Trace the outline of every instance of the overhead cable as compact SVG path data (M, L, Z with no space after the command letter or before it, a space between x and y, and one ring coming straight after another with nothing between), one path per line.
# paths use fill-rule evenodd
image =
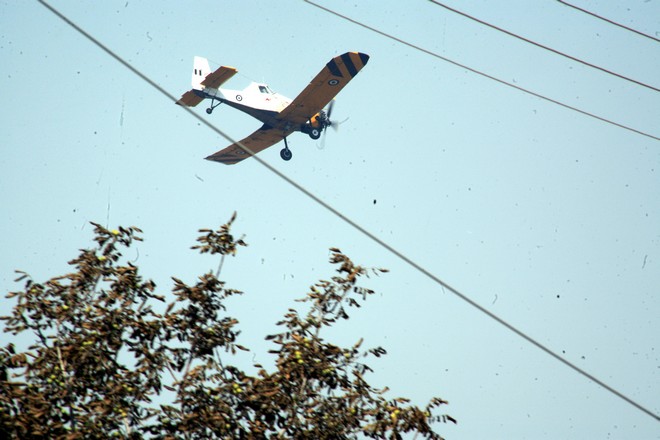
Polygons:
M541 44L507 30L494 25L458 10L439 2L435 0L428 0L432 3L469 19L523 41L556 54L571 60L601 71L627 81L655 91L660 93L660 89L651 85L642 82L593 64L555 49Z
M512 88L513 88L541 99L555 104L601 121L658 141L660 141L660 137L645 132L611 120L586 111L540 94L508 82L476 69L452 60L434 52L416 45L377 29L330 9L320 5L310 0L302 0L305 2L340 18L409 47L431 56L449 63Z
M353 228L379 245L445 289L505 327L511 331L572 369L641 411L660 421L660 416L654 413L564 358L493 313L483 307L391 246L355 222L299 184L257 156L248 148L235 140L189 108L182 105L183 109L200 122L231 143L236 143L247 152L260 164ZM174 103L178 99L88 33L43 0L38 0L41 4L91 42L158 91Z
M562 0L556 0L559 2L567 6L575 9L609 23L627 30L637 34L644 37L648 38L657 42L660 42L660 39L653 36L637 30L624 25L601 16L596 14L592 12L574 5Z

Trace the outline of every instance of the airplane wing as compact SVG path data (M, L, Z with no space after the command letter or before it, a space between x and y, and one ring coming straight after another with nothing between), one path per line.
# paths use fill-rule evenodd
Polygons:
M317 113L322 110L367 63L370 58L367 54L356 52L348 52L332 59L310 83L276 118L298 125L303 124L308 121Z
M239 142L255 154L277 143L294 131L293 129L286 130L276 129L265 125L244 139ZM239 162L251 156L248 152L235 143L205 158L205 159L215 161L229 165Z

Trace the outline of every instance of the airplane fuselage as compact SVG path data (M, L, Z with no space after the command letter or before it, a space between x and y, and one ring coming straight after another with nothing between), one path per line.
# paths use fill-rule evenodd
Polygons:
M252 82L249 86L242 90L237 90L220 88L218 89L206 88L200 91L205 97L219 102L241 111L255 118L270 127L277 127L283 124L284 121L277 119L277 115L290 104L292 100L283 95L272 91L268 85L261 83ZM310 119L307 123L299 127L290 127L297 131L308 133L312 127L316 128L319 124L317 114ZM211 109L218 105L211 105Z

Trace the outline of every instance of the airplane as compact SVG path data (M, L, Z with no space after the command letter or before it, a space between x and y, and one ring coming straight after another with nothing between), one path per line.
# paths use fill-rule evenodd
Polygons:
M232 90L219 87L237 73L237 69L227 66L222 66L211 72L207 58L195 56L193 62L192 89L184 93L176 104L190 107L194 107L206 99L210 99L210 105L205 112L210 115L216 107L223 103L246 113L262 122L262 126L248 137L205 158L229 165L237 163L283 140L286 146L280 151L281 158L286 161L292 159L292 153L288 146L287 136L296 131L304 133L316 140L327 127L336 126L336 122L330 120L333 99L368 62L369 55L358 52L348 52L331 59L321 71L299 95L293 100L271 90L267 84L253 82L242 90ZM323 109L329 104L328 110ZM250 152L240 146L245 146Z

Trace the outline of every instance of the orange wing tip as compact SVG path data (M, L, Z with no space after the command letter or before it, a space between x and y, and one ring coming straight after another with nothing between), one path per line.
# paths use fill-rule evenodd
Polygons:
M208 160L221 163L228 165L235 164L247 158L251 157L251 154L239 146L234 144L225 149L208 156L204 159Z
M211 155L204 158L207 160L225 164L226 165L231 165L235 164L243 159L244 158L229 157L225 155Z
M360 59L364 67L365 66L370 58L370 57L368 54L359 52L355 52Z
M334 58L326 65L333 76L352 78L366 65L370 57L367 54L359 52L348 52Z

